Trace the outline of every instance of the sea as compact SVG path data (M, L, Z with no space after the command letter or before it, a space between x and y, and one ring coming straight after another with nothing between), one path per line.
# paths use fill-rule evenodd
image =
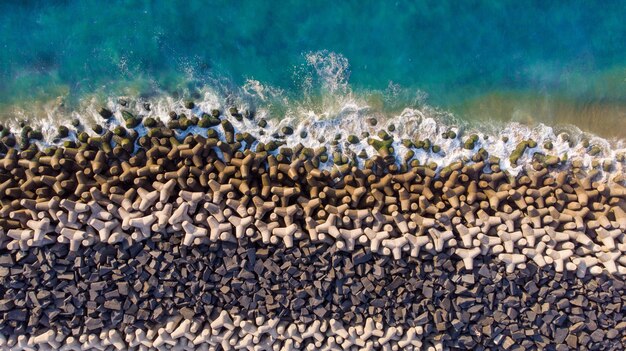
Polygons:
M235 106L254 115L254 120L235 124L238 129L256 132L256 119L265 118L274 129L289 125L297 130L286 144L302 143L316 146L338 137L391 127L400 138L430 138L444 150L437 155L421 155L425 160L448 161L462 154L462 140L445 139L441 134L448 130L481 135L480 143L490 154L506 158L520 140L532 138L540 145L550 141L557 156L586 155L589 145L600 145L607 159L626 147L626 3L618 1L365 1L196 1L164 1L142 0L118 1L49 1L0 1L0 123L18 132L22 122L42 131L48 144L53 142L57 127L77 118L85 125L106 123L96 112L103 106L113 110L121 121L121 109L168 120L168 111L184 111L184 101L195 101L194 114ZM365 122L372 118L379 120L375 128Z

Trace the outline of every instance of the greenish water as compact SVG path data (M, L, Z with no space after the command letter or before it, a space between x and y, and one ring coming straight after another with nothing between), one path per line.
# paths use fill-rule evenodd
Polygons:
M86 97L100 99L119 95L192 94L196 89L213 87L225 95L255 81L284 100L315 102L329 96L353 94L386 111L427 103L454 112L460 119L536 122L551 124L570 123L606 137L626 138L626 25L626 7L623 2L570 1L566 2L527 1L438 1L379 2L265 1L50 1L4 2L0 4L0 110L5 119L14 117L17 112L36 120L46 108L34 108L62 98L68 111L78 107Z

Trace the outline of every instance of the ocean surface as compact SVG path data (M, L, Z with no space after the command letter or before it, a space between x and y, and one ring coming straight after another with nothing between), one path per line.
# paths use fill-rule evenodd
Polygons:
M500 134L502 130L519 129L554 136L564 130L571 134L605 138L607 143L620 144L626 135L626 4L616 1L572 1L560 3L548 1L405 1L383 2L345 1L244 1L85 1L5 1L0 4L0 122L14 126L21 118L46 131L77 117L87 121L97 121L96 108L103 105L114 106L119 99L152 102L154 114L164 114L187 98L204 103L207 108L236 104L269 118L320 127L326 121L358 123L358 119L372 115L394 121L409 112L427 116L436 122Z

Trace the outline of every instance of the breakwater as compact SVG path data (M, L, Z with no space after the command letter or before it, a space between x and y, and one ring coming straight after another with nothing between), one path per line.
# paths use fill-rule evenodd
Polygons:
M124 105L98 109L103 124L58 127L55 144L41 145L42 133L25 125L19 131L3 128L0 166L2 301L0 346L13 348L122 349L203 347L209 349L406 349L490 348L519 349L623 347L624 275L626 271L626 193L620 171L624 156L585 140L573 141L563 134L553 141L521 136L502 158L490 154L485 136L452 128L437 130L437 139L397 137L399 127L370 117L359 121L376 133L317 135L314 148L308 140L315 131L284 123L279 126L238 108L204 109L187 100L164 118L145 117ZM587 150L580 158L550 154L558 142ZM428 162L419 161L419 156L434 155ZM248 131L236 126L255 125Z

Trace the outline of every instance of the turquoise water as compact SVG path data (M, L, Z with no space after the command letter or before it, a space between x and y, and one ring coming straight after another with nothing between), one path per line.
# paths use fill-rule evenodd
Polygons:
M0 109L4 118L13 118L18 110L31 119L42 112L30 107L61 99L69 110L77 106L85 96L99 96L174 94L192 95L195 89L214 86L224 93L258 81L268 91L279 91L282 99L314 101L316 96L350 94L368 96L367 101L385 111L426 103L451 111L460 119L543 122L550 124L572 123L583 129L608 137L626 138L626 25L626 6L619 2L572 1L565 3L538 1L438 1L381 2L263 1L161 1L54 1L4 2L0 4Z

